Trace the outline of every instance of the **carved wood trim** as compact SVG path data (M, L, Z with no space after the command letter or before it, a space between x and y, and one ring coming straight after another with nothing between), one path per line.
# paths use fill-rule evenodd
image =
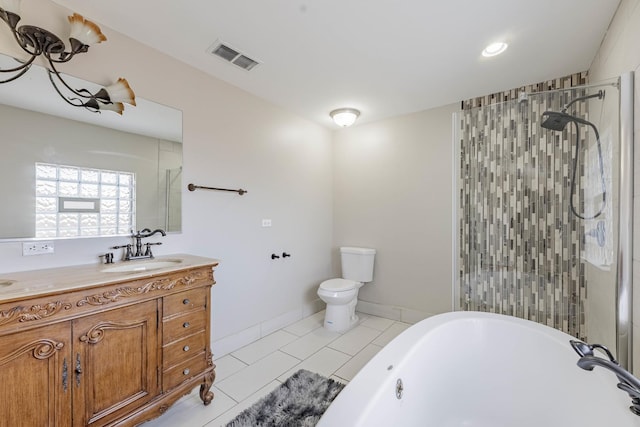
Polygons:
M197 281L207 277L208 273L204 271L193 271L183 277L177 278L161 278L137 287L130 287L128 286L119 288L99 294L88 296L77 302L77 306L82 306L86 304L97 306L103 305L118 301L121 298L133 297L155 291L166 290L170 290L177 286L187 286L191 285Z
M215 365L213 362L213 354L210 348L206 348L206 352L205 356L208 366L211 370L205 373L203 378L203 382L200 388L200 397L204 404L205 405L210 404L214 397L214 393L210 391L211 388L215 380L216 375L215 372Z
M4 325L13 321L24 322L38 320L51 316L62 310L68 310L72 308L72 304L57 301L55 302L51 302L43 305L39 304L29 307L17 306L5 311L0 311L0 325Z
M4 357L0 359L0 366L16 359L26 353L33 352L33 357L37 359L43 360L47 359L55 354L55 352L60 350L64 347L64 343L48 339L39 339L23 346Z
M100 322L90 329L87 333L83 335L79 338L81 342L86 342L90 344L96 344L101 341L104 337L106 330L127 329L131 329L143 326L148 322L145 320L135 322L130 322L126 323L122 322Z
M213 362L213 354L210 348L207 347L206 349L205 358L206 358L208 367L212 367L215 368L215 366Z
M205 405L209 405L214 397L214 393L210 390L212 386L215 379L215 374L214 370L204 373L203 382L201 385L199 393L201 399Z

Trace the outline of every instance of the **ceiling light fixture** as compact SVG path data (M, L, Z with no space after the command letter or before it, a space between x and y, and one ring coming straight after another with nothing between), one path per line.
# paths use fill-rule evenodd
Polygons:
M338 126L345 127L351 126L360 115L360 111L356 109L352 108L342 108L331 111L329 115Z
M502 53L507 49L508 45L507 43L503 42L497 42L489 45L482 51L482 55L485 57L492 57L498 55Z
M24 75L30 68L36 58L43 54L48 63L47 68L51 82L55 90L68 104L78 107L83 107L94 112L105 110L113 111L122 114L124 107L123 103L127 103L135 106L135 95L125 78L121 78L115 83L99 90L92 94L88 89L73 89L62 77L56 68L55 64L68 62L77 54L87 52L90 45L99 43L106 40L99 27L94 23L75 13L68 17L70 24L70 51L65 51L66 47L63 41L53 33L39 27L28 25L16 26L21 18L19 14L20 0L0 0L0 17L10 28L19 46L32 57L25 61L19 61L20 65L14 68L6 69L0 69L1 73L14 73L8 78L0 81L0 83L8 83ZM71 92L68 97L62 92Z

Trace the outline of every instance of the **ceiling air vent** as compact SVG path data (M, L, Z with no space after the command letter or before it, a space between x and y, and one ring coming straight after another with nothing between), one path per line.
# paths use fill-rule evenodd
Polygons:
M248 71L259 65L258 61L254 60L223 43L219 41L216 41L209 50L210 53L223 59L243 69Z

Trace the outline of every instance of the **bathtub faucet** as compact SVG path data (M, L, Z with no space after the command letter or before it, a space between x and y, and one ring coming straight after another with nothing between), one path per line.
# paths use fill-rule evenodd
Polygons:
M619 365L607 348L598 344L590 345L584 342L571 340L570 342L575 351L581 356L577 363L580 368L588 371L592 371L594 367L598 366L607 369L615 374L619 381L617 387L626 392L630 397L632 401L632 405L629 409L636 415L640 416L640 380ZM594 355L593 349L600 349L608 356L608 360Z

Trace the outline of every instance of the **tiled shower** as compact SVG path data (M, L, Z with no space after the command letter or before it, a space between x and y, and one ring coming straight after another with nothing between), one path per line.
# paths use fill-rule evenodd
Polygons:
M549 325L585 341L590 334L589 317L594 309L588 298L603 291L615 295L617 173L618 107L618 91L615 81L589 86L586 72L479 98L464 101L455 122L457 193L456 251L456 302L459 309L507 314ZM566 113L594 123L599 132L599 141L589 126L568 124L562 132L540 127L544 111L559 111L574 99L603 90L604 100L594 98L574 103ZM571 204L573 167L577 164L574 194ZM579 160L575 164L576 144Z

